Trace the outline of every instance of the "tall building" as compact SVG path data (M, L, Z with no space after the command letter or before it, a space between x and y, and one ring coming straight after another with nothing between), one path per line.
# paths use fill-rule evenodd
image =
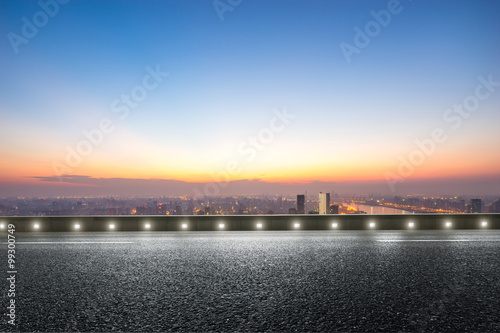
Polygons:
M300 214L304 214L305 212L305 195L297 195L297 213Z
M322 215L329 213L330 207L330 193L324 193L320 192L319 195L319 214L323 214Z
M331 205L330 208L330 214L339 214L339 206L337 205Z
M475 198L477 199L471 199L471 213L481 213L482 209L482 201L483 200Z

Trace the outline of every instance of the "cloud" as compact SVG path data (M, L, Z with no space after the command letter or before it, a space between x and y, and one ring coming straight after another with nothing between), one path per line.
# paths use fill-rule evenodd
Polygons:
M45 182L59 182L75 184L96 185L96 181L99 179L88 176L78 175L64 175L59 177L54 176L44 177L32 177L32 178Z
M313 186L309 190L313 191L317 188L321 188L321 191L329 191L336 183L314 182L309 184L297 183L286 183L266 182L259 178L235 180L234 181L215 183L189 182L172 179L160 179L122 178L99 178L83 175L66 175L59 177L52 176L46 177L41 177L37 176L32 178L38 181L37 184L48 189L53 188L63 188L65 193L71 192L71 188L75 194L88 195L125 195L129 196L138 195L193 195L200 192L209 194L234 195L250 194L299 193L306 191L308 187ZM204 190L207 188L211 189L208 191Z
M307 183L281 183L267 182L258 178L237 180L224 183L211 183L189 182L172 179L108 178L99 178L83 175L66 175L60 178L56 177L30 177L36 182L30 183L16 184L12 183L0 184L0 196L90 196L94 195L105 196L109 195L122 196L191 196L197 193L206 193L204 189L210 187L209 194L230 195L241 195L278 194L289 195L302 194L307 191L308 195L317 196L317 193L334 191L340 194L356 194L365 195L373 192L391 195L422 194L429 195L499 195L498 190L500 186L500 176L464 178L407 180L398 187L397 193L391 193L385 181L335 182L329 182L315 181Z

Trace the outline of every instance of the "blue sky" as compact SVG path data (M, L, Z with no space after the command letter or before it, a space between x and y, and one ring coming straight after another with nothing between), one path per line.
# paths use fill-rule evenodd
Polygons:
M474 92L479 76L500 80L498 61L500 52L499 21L500 3L493 1L400 1L399 12L348 64L339 46L342 42L353 44L355 26L363 29L373 18L371 13L388 9L388 1L243 1L220 19L212 1L71 1L59 7L57 14L15 53L8 36L10 32L21 35L24 17L31 21L42 8L36 1L3 1L0 5L0 30L4 36L1 40L0 112L2 139L0 153L12 161L3 171L5 184L24 183L31 177L54 175L52 162L64 160L66 146L74 146L83 139L82 130L95 128L103 117L112 119L117 129L77 167L72 169L72 174L93 177L152 178L209 181L208 173L221 169L227 160L236 157L238 144L268 125L275 109L285 108L298 117L232 180L259 178L269 182L352 181L383 179L384 172L397 170L399 156L407 156L414 148L414 140L427 137L432 129L443 124L442 115L445 110ZM450 172L440 161L458 164L469 159L468 150L480 148L477 164L466 163L463 169L454 170L450 176L499 178L500 157L497 152L500 92L482 102L477 112L457 131L446 129L450 139L414 173L417 179L445 178ZM111 110L112 102L142 82L146 68L158 66L170 75L125 119L119 120Z

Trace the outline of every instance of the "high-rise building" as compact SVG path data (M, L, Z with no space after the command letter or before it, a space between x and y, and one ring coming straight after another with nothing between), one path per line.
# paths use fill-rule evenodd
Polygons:
M297 213L300 214L304 214L305 212L305 195L297 195Z
M339 214L339 206L337 205L331 205L330 208L330 214Z
M320 192L319 195L319 214L323 214L321 215L327 214L329 213L330 205L330 193L324 193Z
M471 199L471 213L481 213L482 209L482 200L477 198L475 199Z

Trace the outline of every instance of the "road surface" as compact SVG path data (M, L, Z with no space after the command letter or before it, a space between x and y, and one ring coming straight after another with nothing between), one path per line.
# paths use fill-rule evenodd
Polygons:
M462 331L490 332L500 331L500 231L490 230L458 231L416 231L320 231L189 232L87 233L18 233L16 240L16 326L8 325L8 316L3 316L0 331L138 331L142 332L165 331L393 331L403 332ZM7 313L9 283L3 282L3 309ZM0 245L4 250L3 257L7 268L7 239L6 233Z

